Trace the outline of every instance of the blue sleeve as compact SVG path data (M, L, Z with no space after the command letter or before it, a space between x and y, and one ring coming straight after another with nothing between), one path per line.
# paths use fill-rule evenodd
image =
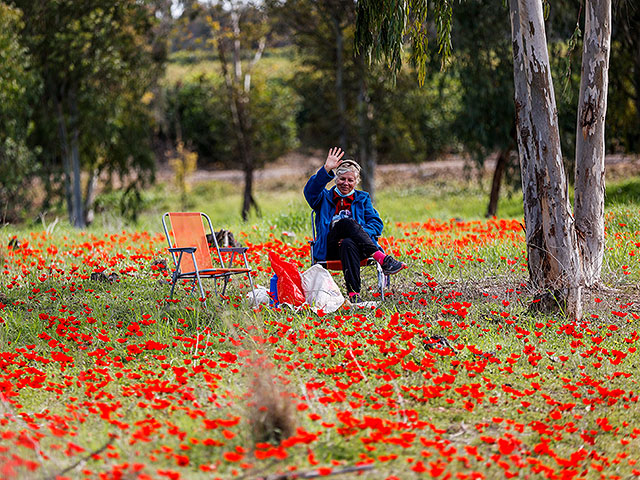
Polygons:
M322 165L319 170L307 181L303 191L306 200L312 209L317 209L321 201L323 193L327 184L334 178L334 175L328 173Z
M382 233L384 225L377 210L373 206L370 197L367 195L364 206L364 210L365 224L361 226L369 235L373 239L377 239Z

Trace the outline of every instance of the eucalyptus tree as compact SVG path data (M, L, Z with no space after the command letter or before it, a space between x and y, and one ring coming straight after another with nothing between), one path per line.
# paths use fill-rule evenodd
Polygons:
M28 146L28 136L32 128L33 110L30 106L33 98L37 97L41 86L33 72L29 53L20 42L19 32L23 26L21 11L0 2L0 179L0 223L20 220L21 211L29 202L27 185L36 169L35 154Z
M303 63L310 70L298 72L296 80L301 88L311 82L312 98L303 99L309 110L309 116L317 116L312 131L323 130L330 137L322 142L333 142L354 153L362 167L363 188L375 197L375 178L377 162L377 152L375 134L376 110L373 98L377 85L367 70L366 59L361 55L355 55L352 41L356 15L357 2L353 0L266 0L271 10L290 30ZM321 94L325 103L318 100Z
M510 184L518 181L515 157L515 114L513 100L513 74L510 23L502 8L503 0L478 0L462 3L453 10L453 20L455 27L452 32L452 44L455 54L447 70L456 78L460 85L461 101L452 127L466 155L472 159L476 165L483 167L487 157L497 152L486 216L496 216L500 193L504 177Z
M609 63L611 44L611 0L586 0L580 92L578 103L576 146L575 195L574 209L579 251L582 263L585 285L592 286L600 282L605 240L604 209L605 179L605 123L607 108Z
M234 131L244 173L244 188L243 201L241 213L243 220L247 220L250 209L254 207L258 212L258 206L253 195L253 176L256 165L256 151L252 132L254 127L252 117L250 113L251 91L251 81L254 67L261 58L266 46L265 20L261 18L256 22L249 24L241 24L241 18L253 5L246 5L239 1L230 1L226 3L230 21L227 27L221 28L214 37L227 90L227 98L234 127ZM251 60L243 65L242 58L247 48L247 43L254 44L249 47L253 50Z
M33 2L29 0L12 0L12 4L21 9L24 15L24 24L19 36L34 60L34 68L43 83L43 95L38 103L39 119L36 130L42 150L42 163L56 163L60 158L63 169L63 181L69 219L74 226L83 227L89 222L97 177L103 172L116 172L123 178L131 180L127 191L135 193L153 167L150 145L149 127L151 123L148 105L151 86L159 76L164 55L162 40L154 43L158 21L156 7L162 2L130 0L115 2L108 0L58 0L43 2Z
M598 284L604 245L600 240L604 231L604 142L603 129L606 113L606 93L610 39L611 0L585 0L585 31L580 109L577 125L576 196L582 199L576 202L575 209L581 220L578 224L574 219L569 200L567 180L562 160L556 103L547 47L542 0L509 0L509 9L512 31L516 122L523 189L529 274L532 285L541 292L542 303L565 305L568 317L581 317L581 287ZM375 60L385 60L395 72L401 68L404 35L408 33L413 45L411 58L420 67L426 63L426 23L428 7L427 0L378 1L363 0L359 2L356 38L359 46ZM438 47L445 60L450 52L451 17L453 5L449 0L433 0L438 37ZM422 67L420 81L426 72Z
M241 212L242 220L247 220L252 208L260 214L259 206L254 196L254 172L266 163L274 160L292 148L296 141L295 117L296 113L295 99L288 88L280 83L256 74L261 59L272 38L270 20L259 2L233 0L219 1L215 0L204 2L185 2L181 19L182 29L187 31L193 28L193 24L208 26L199 39L202 48L214 54L221 70L215 70L197 80L197 86L189 78L185 85L195 93L208 98L207 104L198 106L203 113L216 103L223 107L212 113L216 121L208 120L211 127L202 136L213 147L210 152L219 157L211 159L227 166L240 166L244 174L243 198ZM196 132L183 130L184 139L192 138ZM227 128L217 128L220 119L226 120ZM194 118L192 109L183 113L191 115L190 119L184 118L185 123ZM223 132L225 143L217 141L220 133ZM184 107L192 102L185 98ZM231 152L221 158L224 150ZM210 92L203 92L201 88L208 88ZM216 84L221 76L221 85Z

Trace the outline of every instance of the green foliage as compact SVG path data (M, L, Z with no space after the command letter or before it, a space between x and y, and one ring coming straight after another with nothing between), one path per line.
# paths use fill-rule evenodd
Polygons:
M32 128L32 110L29 106L29 101L37 97L40 90L40 83L32 71L31 58L24 46L20 43L19 32L23 25L20 11L0 2L0 177L2 181L0 185L0 223L16 221L22 219L25 210L30 204L32 199L26 185L37 168L35 160L36 149L30 148L27 143L28 136Z
M415 70L398 71L394 82L388 78L387 68L379 66L366 67L354 51L353 2L318 2L292 1L285 4L283 15L289 15L296 18L286 17L295 33L293 37L301 63L290 82L301 99L301 106L297 121L300 140L303 145L322 149L344 139L347 151L359 154L362 130L359 108L363 108L363 92L372 143L380 162L417 162L427 160L444 151L455 149L451 130L452 112L458 109L459 96L456 92L456 80L438 74L430 75L424 88L420 88L415 81ZM342 77L342 92L345 110L343 119L338 107L341 96L337 84L340 69ZM342 46L343 54L340 66L336 55L337 42ZM340 36L336 34L335 25L340 25Z
M95 202L95 212L104 216L109 215L121 218L126 224L138 224L138 219L140 214L149 203L149 196L142 193L142 189L134 186L130 186L125 189L113 191L107 191L97 196Z
M289 151L297 146L297 126L295 122L299 103L297 96L288 86L278 80L266 81L262 78L255 78L251 92L250 112L252 117L253 133L252 131L257 165L263 165L276 159L281 155Z
M0 2L0 79L0 106L5 114L0 118L3 123L2 134L14 134L20 131L20 128L24 129L29 117L28 112L23 110L24 103L33 90L39 88L37 80L30 71L32 61L27 50L20 42L19 33L24 25L21 12L17 9Z
M397 75L395 89L387 82L374 83L371 94L371 101L375 108L374 131L379 158L382 163L417 163L431 160L445 152L455 152L458 148L454 121L456 112L462 108L459 83L458 79L439 72L429 76L422 87L416 85L414 72L402 71Z
M196 151L203 165L213 164L231 168L239 168L234 141L235 136L226 89L220 77L198 75L166 89L167 116L169 121L171 139L177 139L179 130L184 141ZM252 132L256 158L259 165L272 161L295 146L297 141L295 120L298 106L298 99L291 89L278 80L266 81L260 77L254 77L250 93L249 112L253 127Z
M218 163L225 166L231 165L232 144L229 140L232 134L231 125L231 114L224 96L225 92L221 77L198 75L197 77L187 78L182 82L167 88L165 92L170 139L176 140L180 137L197 152L202 164Z
M551 69L554 85L558 86L556 92L556 99L558 114L558 122L560 133L561 148L567 171L573 173L575 164L576 133L577 99L579 94L580 82L581 60L580 55L571 54L567 42L562 40L549 45ZM573 183L574 179L572 174L567 175L569 182ZM565 89L561 88L564 83Z
M613 30L611 50L609 78L610 82L608 96L606 127L606 142L608 151L640 153L640 75L640 57L637 53L640 49L640 41L638 33L640 26L640 7L629 2L626 6L621 6L614 20L616 26Z
M102 1L79 4L70 0L51 2L36 2L13 0L13 4L23 10L25 27L21 30L21 40L32 55L34 72L39 76L44 87L42 94L34 99L37 122L29 143L43 147L37 158L43 165L42 176L62 179L67 185L67 192L71 191L72 177L81 175L81 169L90 173L89 178L98 174L119 175L131 188L139 188L152 178L153 161L150 141L153 124L151 112L152 89L160 73L164 57L163 40L156 37L158 20L153 11L153 2L129 0L121 2ZM71 152L77 150L80 160L74 172L68 165L63 176L61 167L72 158ZM80 181L72 185L79 197ZM138 171L134 181L130 181L132 169ZM47 193L54 196L57 192L54 185ZM78 207L75 201L70 213Z
M451 60L451 69L460 80L462 97L453 128L468 155L481 165L491 153L508 148L515 149L515 113L513 99L513 63L511 47L511 31L507 9L501 0L475 0L456 5L453 22L456 26L453 37L454 55ZM553 28L549 31L551 67L555 85L565 87L556 89L556 94L562 151L569 172L573 170L575 151L576 97L579 90L580 57L578 45L571 49L571 42L577 42L576 37L570 37L572 24L578 12L576 5L558 5L552 10ZM519 177L511 175L510 184L519 184Z
M401 71L403 62L403 43L407 37L411 43L410 62L416 67L418 82L422 84L427 73L428 53L428 20L429 3L425 0L380 1L376 0L366 0L357 2L357 19L355 35L356 48L368 58L379 62L383 59L395 76ZM438 50L444 64L451 56L452 6L452 0L435 0L432 4Z
M464 147L465 152L481 166L486 157L498 150L502 150L510 146L515 149L515 112L513 98L513 64L511 52L511 33L507 11L500 0L474 0L456 6L453 20L456 26L453 37L455 54L451 62L452 73L459 79L461 94L460 109L456 112L453 130Z

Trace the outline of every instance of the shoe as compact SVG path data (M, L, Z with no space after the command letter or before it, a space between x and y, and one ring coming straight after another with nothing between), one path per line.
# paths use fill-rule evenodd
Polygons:
M354 294L356 295L349 295L348 298L349 303L353 305L356 305L361 302L359 294Z
M392 275L397 273L403 269L407 268L406 264L402 262L397 260L388 254L384 259L382 265L382 270L385 275Z

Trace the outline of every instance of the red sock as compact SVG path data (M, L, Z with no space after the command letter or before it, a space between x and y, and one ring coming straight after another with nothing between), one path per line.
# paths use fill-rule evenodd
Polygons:
M356 292L349 292L348 294L350 299L353 298L353 297L358 295L358 293Z
M386 255L385 253L379 250L375 252L374 252L372 256L379 264L382 264Z

